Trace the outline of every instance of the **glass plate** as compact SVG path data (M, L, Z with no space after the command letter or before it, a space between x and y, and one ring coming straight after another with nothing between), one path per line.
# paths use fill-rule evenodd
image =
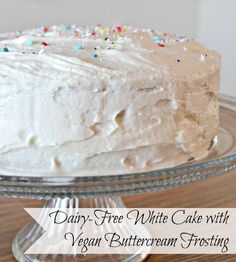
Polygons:
M148 172L114 175L109 176L79 177L34 177L14 175L4 175L4 171L0 171L0 195L4 195L14 197L18 197L40 199L48 199L58 197L81 197L85 198L109 195L110 196L115 195L134 194L153 191L157 191L165 189L172 188L192 182L195 182L213 176L221 174L236 167L236 99L222 95L220 98L220 128L218 136L218 144L210 153L207 157L198 161L189 162L186 164L171 168L156 170Z
M125 207L120 196L130 194L136 194L145 192L158 191L176 187L189 183L194 182L224 173L231 169L236 168L236 99L231 97L221 96L220 101L220 127L217 146L213 149L206 158L172 168L163 169L140 173L114 175L108 176L84 177L31 177L17 174L7 175L0 171L0 195L22 198L40 199L44 200L43 207L58 208L62 207L67 208L91 207L98 208L116 208ZM66 262L74 262L78 261L83 262L116 262L120 261L127 262L140 262L144 260L148 254L142 254L142 250L132 255L88 255L84 256L78 255L24 255L25 251L41 236L43 232L39 225L33 221L19 232L15 238L12 247L13 253L18 262L24 262Z

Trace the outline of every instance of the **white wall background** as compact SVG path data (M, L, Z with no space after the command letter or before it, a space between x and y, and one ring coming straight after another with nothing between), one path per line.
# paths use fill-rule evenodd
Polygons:
M212 49L219 51L222 55L222 71L221 92L227 94L231 95L236 96L236 0L202 0L200 2L198 36L199 40Z
M0 0L0 31L10 31L33 26L45 25L74 23L81 24L95 24L99 23L106 24L111 24L118 23L138 26L143 27L159 28L163 31L174 31L177 33L187 33L192 35L196 35L197 28L198 4L196 0L96 0L10 0Z
M161 31L167 31L190 35L198 39L209 47L222 53L222 81L221 92L236 96L234 84L236 83L236 50L236 18L236 0L97 0L0 0L0 32L12 31L40 25L65 24L75 23L78 24L95 24L99 23L106 24L126 24L141 27L155 28Z

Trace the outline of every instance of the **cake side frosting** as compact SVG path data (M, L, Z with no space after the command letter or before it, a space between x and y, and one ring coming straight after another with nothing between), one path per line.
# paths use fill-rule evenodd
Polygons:
M141 30L128 27L100 27L55 26L50 28L42 28L24 31L18 35L11 34L2 36L9 39L0 42L0 115L0 167L27 170L31 172L47 174L96 174L131 172L173 166L183 163L190 159L206 156L212 140L217 134L219 122L217 97L219 88L220 54L209 50L199 43L191 39L165 33L160 33L150 30Z

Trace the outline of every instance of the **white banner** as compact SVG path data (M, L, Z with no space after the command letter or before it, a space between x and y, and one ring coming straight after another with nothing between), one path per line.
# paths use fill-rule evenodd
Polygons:
M103 208L89 209L41 209L29 208L25 210L39 223L44 232L38 239L27 251L26 254L131 254L135 253L172 254L236 254L236 209L196 209L190 208L154 209L107 209Z

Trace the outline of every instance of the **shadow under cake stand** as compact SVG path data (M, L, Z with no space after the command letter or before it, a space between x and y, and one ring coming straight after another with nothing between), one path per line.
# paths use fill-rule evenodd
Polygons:
M43 207L58 208L68 208L72 207L77 208L123 208L125 207L121 197L124 195L130 195L148 192L166 190L190 183L199 181L211 177L222 174L236 167L236 99L231 97L221 96L220 101L220 127L217 146L209 153L208 157L199 161L194 161L177 167L158 170L149 172L121 175L86 177L31 177L17 174L7 175L0 171L0 195L17 198L38 199L43 200ZM20 231L15 238L12 247L13 253L18 262L44 262L48 261L68 262L73 261L90 262L97 261L110 262L114 261L131 262L136 262L143 261L148 255L140 253L129 255L79 255L75 256L71 255L24 255L24 252L42 235L42 228L35 222L33 221Z

